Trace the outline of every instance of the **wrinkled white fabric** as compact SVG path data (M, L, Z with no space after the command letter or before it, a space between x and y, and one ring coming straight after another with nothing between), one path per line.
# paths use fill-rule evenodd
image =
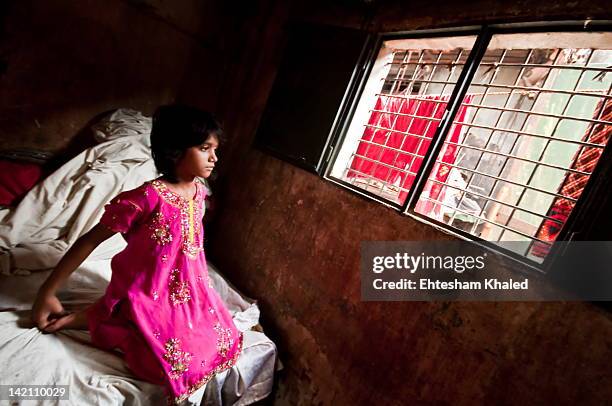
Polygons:
M117 109L92 126L94 137L98 142L102 142L126 136L144 134L149 134L151 130L152 121L151 117L144 116L138 111L130 109Z
M103 206L120 192L137 187L145 182L158 176L150 154L148 134L123 137L102 143L86 150L71 160L29 191L17 207L0 209L0 248L4 250L2 256L9 255L9 259L0 260L1 271L6 274L15 269L37 270L51 268L57 263L65 251L82 235L91 229L99 220L103 212ZM101 258L108 257L123 239L117 234L99 246L92 254L92 258Z

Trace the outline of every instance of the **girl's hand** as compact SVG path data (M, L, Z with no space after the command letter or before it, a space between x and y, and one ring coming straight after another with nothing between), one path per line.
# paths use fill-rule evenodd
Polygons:
M49 325L67 314L56 295L42 291L40 291L34 303L32 310L32 320L38 328L44 331Z
M98 245L116 233L100 223L99 223L75 242L64 255L55 268L41 287L39 291L33 307L31 316L32 320L37 327L45 332L49 325L67 314L55 293L68 278L73 271L85 260Z
M54 320L46 326L43 330L49 333L54 333L60 330L65 329L79 329L84 330L88 329L88 322L87 317L86 310L82 310L77 312L66 315L60 318Z

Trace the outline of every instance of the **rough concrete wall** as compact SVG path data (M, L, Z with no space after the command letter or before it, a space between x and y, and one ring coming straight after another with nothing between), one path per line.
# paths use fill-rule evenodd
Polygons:
M24 0L2 2L3 26L0 45L0 136L2 148L27 147L57 152L76 142L75 150L82 150L87 123L100 113L119 107L130 107L150 114L157 105L175 100L183 82L187 81L200 89L200 106L213 109L217 98L220 72L213 64L195 74L186 74L186 66L194 66L194 61L217 55L219 46L217 28L210 16L217 15L214 3L195 0L172 3L152 0L60 1Z
M286 369L281 375L275 404L347 404L416 404L440 402L444 404L520 404L574 403L581 400L588 404L600 404L611 395L607 361L611 350L612 321L609 314L590 305L573 303L382 303L360 302L359 245L361 240L439 239L448 237L430 227L400 216L396 212L353 195L302 171L258 152L252 152L232 175L233 182L211 241L209 255L241 290L258 299L262 310L264 327L277 340Z
M336 1L331 6L297 5L291 10L283 3L270 1L243 15L245 24L235 36L242 48L236 47L221 107L231 141L225 152L217 193L223 206L209 231L209 255L239 288L260 301L264 326L277 342L286 368L280 376L274 402L280 405L425 404L574 404L601 404L612 397L612 382L606 360L612 355L612 317L598 308L584 303L372 303L360 302L359 273L359 244L361 240L441 239L450 237L430 227L338 187L311 174L252 149L250 145L274 78L284 37L282 27L289 17L358 27L363 21L362 14L348 2ZM500 20L513 21L553 17L558 18L605 17L604 5L591 1L545 3L512 1L455 3L417 1L380 9L371 26L397 30Z

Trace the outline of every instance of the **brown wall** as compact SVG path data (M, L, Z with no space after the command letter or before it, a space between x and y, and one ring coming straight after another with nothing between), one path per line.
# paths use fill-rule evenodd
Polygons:
M242 47L237 47L230 85L224 89L222 107L231 141L223 156L225 161L217 188L222 208L211 228L209 255L239 288L260 301L264 326L276 339L286 368L281 375L275 396L276 404L511 404L585 403L600 404L612 397L612 382L607 361L612 353L612 317L601 309L585 303L377 303L360 302L359 245L361 240L441 239L450 237L430 227L356 195L250 147L274 77L285 38L282 27L288 17L348 26L359 26L363 21L362 12L344 1L325 6L309 4L288 9L285 3L266 2L259 10L244 16L245 24L236 36ZM455 3L436 1L415 1L379 10L371 26L394 30L459 25L491 21L604 16L605 7L592 1L564 2L515 2L511 1Z
M103 112L120 107L130 107L150 114L157 105L173 101L185 80L201 89L199 106L214 109L219 92L220 78L223 72L211 64L196 75L187 73L187 68L203 58L219 55L223 37L217 34L217 20L210 18L218 13L213 3L195 0L178 2L105 0L71 1L22 0L2 2L0 32L0 130L1 148L26 147L56 152L76 142L75 151L83 147L84 138L80 132L92 118Z

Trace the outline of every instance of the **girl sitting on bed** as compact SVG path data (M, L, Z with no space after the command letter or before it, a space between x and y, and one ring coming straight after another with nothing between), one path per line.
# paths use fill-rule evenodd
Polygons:
M95 345L107 350L118 349L123 353L127 365L138 378L159 384L165 384L173 400L178 403L209 381L214 375L234 365L241 352L243 336L234 324L231 315L212 286L203 249L203 233L202 218L205 210L204 201L206 190L196 177L208 178L218 160L216 153L222 132L220 126L211 114L187 106L171 105L158 108L154 115L151 136L151 145L154 162L162 176L135 189L120 193L107 204L99 224L76 241L63 257L40 289L33 308L32 319L43 332L55 332L61 329L88 328ZM112 277L104 296L90 307L80 312L67 314L55 294L62 284L99 244L118 232L127 240L127 247L111 259Z

